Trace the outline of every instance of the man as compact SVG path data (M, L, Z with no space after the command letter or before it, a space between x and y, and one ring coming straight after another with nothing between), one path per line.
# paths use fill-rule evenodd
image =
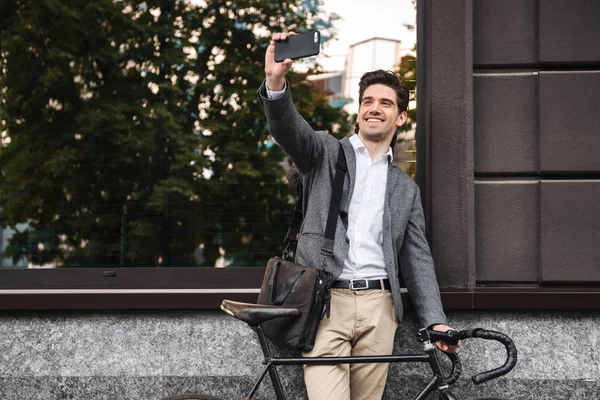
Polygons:
M280 146L289 154L302 178L304 220L296 252L296 262L304 265L321 266L319 255L332 193L332 185L339 144L343 146L348 166L334 243L333 256L326 267L337 278L332 287L331 316L321 321L313 350L303 356L347 356L392 354L394 333L403 314L400 292L399 273L403 276L421 324L442 331L449 330L442 307L430 249L424 235L424 220L418 187L407 175L393 165L390 145L397 129L407 118L408 91L394 73L379 70L363 75L359 87L359 108L356 135L340 141L323 132L315 132L295 109L285 75L292 67L292 60L288 59L281 63L274 63L274 43L295 33L274 33L265 57L265 81L259 90L271 133ZM381 398L387 377L388 364L327 365L305 366L305 382L310 400L369 400ZM441 342L438 347L446 351L455 351L457 347Z

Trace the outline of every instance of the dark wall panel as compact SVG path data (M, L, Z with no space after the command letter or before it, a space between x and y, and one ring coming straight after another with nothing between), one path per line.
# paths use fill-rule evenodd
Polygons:
M539 56L541 62L566 62L570 63L600 61L600 46L598 42L600 35L600 1L596 0L540 0L539 11ZM493 2L502 4L505 2Z
M473 0L473 134L475 185L475 275L477 283L501 282L528 283L600 283L600 44L600 0Z
M474 75L474 128L475 172L480 173L500 173L529 172L534 173L538 171L538 130L537 89L537 73L531 72L511 73L478 74Z
M579 180L577 181L541 181L541 252L542 280L546 282L600 282L600 180Z
M537 62L536 33L537 28L536 21L536 0L507 0L501 1L473 0L474 16L473 27L474 35L474 64L524 64Z
M542 171L593 172L600 172L600 71L583 71L577 72L565 71L563 72L541 72L539 77L540 83L539 93L540 109L540 167Z
M538 242L539 220L539 181L476 181L475 186L476 248L477 282L539 282Z
M432 23L428 38L431 42L430 65L431 105L430 164L431 184L427 197L431 203L431 232L432 248L438 279L443 287L465 287L475 282L474 269L475 258L474 245L474 231L473 136L472 41L472 4L470 0L431 1L428 6Z

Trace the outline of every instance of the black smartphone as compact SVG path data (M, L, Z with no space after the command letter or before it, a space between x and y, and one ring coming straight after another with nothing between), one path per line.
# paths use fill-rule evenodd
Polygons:
M312 31L309 32L288 36L286 40L282 41L275 41L275 62L282 62L286 59L296 59L313 56L319 54L320 48L320 31Z

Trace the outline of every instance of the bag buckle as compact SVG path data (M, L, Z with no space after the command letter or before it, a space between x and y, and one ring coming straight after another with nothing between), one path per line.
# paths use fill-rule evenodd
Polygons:
M369 289L369 287L368 280L364 279L353 279L351 280L350 281L350 289L355 290L362 290Z
M286 245L282 254L282 257L284 260L293 261L294 257L295 249L295 242L287 241L286 239Z

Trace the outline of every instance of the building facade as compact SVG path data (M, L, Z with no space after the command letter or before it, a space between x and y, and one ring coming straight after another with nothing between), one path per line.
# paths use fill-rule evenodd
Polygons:
M420 73L419 77L421 152L425 168L420 169L430 240L450 325L460 328L482 327L505 332L514 339L520 353L517 368L504 378L475 388L467 376L502 363L502 348L466 341L461 352L465 374L455 393L465 397L498 395L514 399L595 399L600 391L599 312L600 296L600 48L594 42L600 35L600 3L589 0L507 0L503 1L467 0L446 2L418 1ZM168 299L157 293L55 292L61 306L47 306L24 291L3 290L0 300L4 313L0 315L0 399L156 399L180 392L208 392L224 398L242 398L260 372L260 348L250 328L215 309L219 300L194 291L173 293ZM411 394L426 380L427 370L416 367L393 366L384 399ZM417 326L410 317L401 325L395 346L398 353L419 351L414 336ZM293 400L305 398L300 368L286 369L284 384ZM264 384L256 399L274 398L269 384ZM238 295L233 292L223 295L251 301L257 293ZM189 283L196 287L206 287L208 280ZM248 285L257 285L258 273ZM130 278L134 286L141 278Z

